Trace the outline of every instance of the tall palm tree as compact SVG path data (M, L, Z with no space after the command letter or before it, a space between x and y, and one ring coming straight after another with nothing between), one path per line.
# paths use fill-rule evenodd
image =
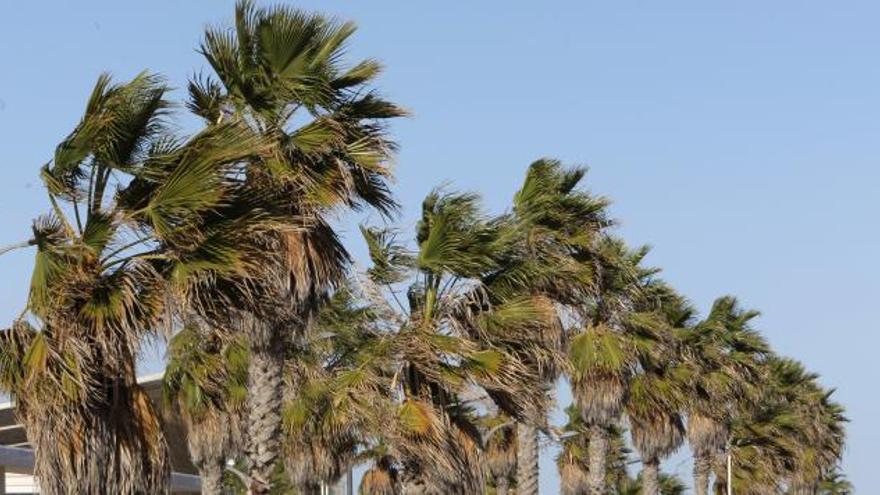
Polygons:
M642 267L641 263L648 251L647 247L631 250L620 240L608 237L600 240L595 248L597 269L593 295L581 310L585 316L584 330L573 338L569 347L570 375L573 394L590 432L590 453L589 485L591 494L604 494L607 489L605 485L607 431L616 426L623 414L629 391L629 385L644 343L642 331L630 332L630 326L641 326L637 304L656 269Z
M555 323L556 313L542 299L526 292L494 291L497 274L513 237L506 222L486 218L480 211L476 195L434 192L425 199L416 237L418 249L411 253L397 243L389 231L363 229L374 265L368 271L367 299L376 308L385 308L384 325L393 337L390 344L392 397L398 405L396 427L382 434L399 464L405 493L477 493L483 490L482 439L473 402L490 398L502 412L517 420L542 416L545 394L531 365L506 346L490 344L505 341L526 341L526 336ZM408 284L406 303L397 295L402 284Z
M744 401L735 411L731 428L731 454L734 460L733 483L736 492L747 494L765 492L768 487L794 494L815 494L823 479L834 472L840 460L844 438L843 425L846 421L841 407L829 399L832 394L817 383L818 375L806 371L802 365L794 360L771 356L764 365L761 384L758 390L760 400ZM717 478L726 483L726 473Z
M684 426L681 414L684 398L680 381L681 366L677 332L692 325L695 311L689 304L662 282L654 282L645 288L639 305L645 317L642 321L649 324L627 329L653 330L647 337L642 339L643 347L647 352L639 352L638 369L630 380L628 396L625 409L631 431L632 443L639 455L643 467L640 476L641 493L645 495L657 495L661 492L660 462L679 448L684 439Z
M580 187L586 172L586 168L576 167L566 168L558 160L542 159L530 164L521 187L514 196L512 210L501 220L508 224L512 238L501 268L486 281L494 293L502 296L508 292L528 292L558 307L577 305L586 295L593 282L591 265L587 262L591 247L601 232L612 224L607 215L608 200L591 194ZM550 395L560 369L556 359L564 353L565 332L561 318L551 331L524 335L519 340L507 339L492 344L502 345L532 367L534 373L542 378L542 388ZM538 494L538 429L545 427L543 416L538 422L516 421L517 492L521 494Z
M271 151L250 162L243 173L256 196L283 200L277 214L282 224L264 240L267 249L277 250L283 257L262 287L263 298L240 305L242 331L248 334L251 353L246 447L251 489L256 494L266 493L280 450L283 353L291 336L302 332L325 294L342 279L350 258L328 222L328 215L340 210L369 206L387 214L395 208L387 184L391 174L387 161L394 147L384 136L383 120L404 115L402 110L373 93L367 86L382 69L378 63L369 59L346 69L341 66L345 44L356 27L286 7L259 9L247 0L237 3L234 30L209 29L200 48L217 78L199 77L190 83L190 109L214 125L239 118L272 143Z
M246 395L247 355L246 347L239 341L223 339L221 334L190 323L171 339L167 350L169 360L163 379L163 393L167 407L173 408L182 419L187 429L187 443L192 461L198 469L202 482L202 494L220 494L227 462L239 456L242 447L241 426L244 401Z
M261 150L262 139L234 121L215 126L184 141L173 137L166 128L166 87L157 76L142 74L125 84L113 84L108 76L100 77L88 102L84 116L72 133L57 147L54 158L41 172L53 212L34 221L32 244L37 248L26 315L3 334L1 385L13 395L30 443L36 447L35 471L44 493L167 493L169 473L168 454L158 418L144 391L136 384L135 363L143 338L160 330L177 307L167 304L188 288L194 274L243 270L243 262L216 263L197 250L214 231L214 241L235 242L235 237L220 234L209 216L225 207L229 193L235 189L233 172L242 160Z
M755 396L755 387L758 383L760 366L769 351L765 341L749 324L759 313L742 309L735 298L726 295L715 301L709 314L705 319L681 334L683 359L688 369L685 381L691 386L686 390L690 399L686 403L688 440L694 457L694 491L696 495L707 495L709 479L714 460L724 456L730 442L730 428L733 412L738 404Z

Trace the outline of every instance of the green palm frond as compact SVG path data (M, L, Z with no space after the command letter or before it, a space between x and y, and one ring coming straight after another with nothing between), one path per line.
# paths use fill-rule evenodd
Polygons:
M463 277L478 276L493 268L496 264L494 257L495 238L496 228L481 217L477 196L472 194L444 194L436 191L428 195L422 205L423 216L417 227L416 239L419 245L417 264L420 270L436 273L449 273Z
M361 225L360 230L367 246L372 264L367 273L377 284L386 285L399 283L404 281L408 271L414 267L414 260L412 256L403 246L396 242L396 236L394 232L386 229L371 228Z

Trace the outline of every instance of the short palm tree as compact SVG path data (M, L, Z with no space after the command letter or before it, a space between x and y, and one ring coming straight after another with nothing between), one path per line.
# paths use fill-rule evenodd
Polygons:
M187 430L187 443L192 461L199 470L202 483L202 494L221 494L224 473L228 461L236 459L241 453L243 441L241 437L244 400L246 393L247 363L247 350L242 342L223 338L222 334L190 323L172 338L168 347L168 363L163 380L163 389L166 406L174 409L184 422Z
M169 474L167 449L158 418L147 397L136 383L135 363L143 338L160 330L177 311L173 301L189 289L193 275L244 270L241 262L215 263L198 250L213 231L215 241L236 242L221 232L211 215L225 207L230 193L235 189L233 172L242 160L261 150L261 139L234 121L215 126L184 141L171 136L166 125L166 88L157 76L142 74L125 84L113 84L108 76L99 78L78 127L57 147L53 161L41 170L53 212L35 221L33 243L37 249L26 316L5 333L0 362L3 385L15 398L19 415L36 450L36 471L43 493L166 493Z
M289 350L284 417L284 468L291 482L302 494L319 493L321 488L335 483L369 451L377 451L374 432L389 410L387 393L380 388L383 369L374 367L371 361L377 358L375 347L381 347L384 338L374 326L377 320L374 311L355 299L351 287L339 288L322 307L304 335Z
M565 495L587 495L591 493L590 486L591 449L589 445L592 437L591 428L584 422L582 414L574 404L566 408L568 420L560 432L561 450L556 460L561 480L561 493ZM632 481L626 471L630 453L623 435L624 431L617 427L607 429L605 436L606 444L604 448L605 456L604 484L615 493L621 493L630 488Z
M278 199L278 228L263 238L265 249L277 251L282 261L265 267L270 274L261 280L260 297L247 300L232 298L239 315L222 315L229 320L239 322L239 328L249 336L250 366L246 451L252 492L265 494L280 451L280 439L284 358L290 337L302 333L328 291L343 278L350 258L328 222L328 214L369 205L386 214L395 208L387 184L391 174L387 161L394 146L384 138L383 120L404 115L398 107L382 99L366 86L382 70L378 63L370 59L343 70L341 63L345 43L355 30L354 25L284 7L262 9L245 0L236 4L235 29L208 29L201 50L217 78L198 78L190 84L190 109L214 126L232 119L241 120L271 143L272 149L249 162L243 173L254 197ZM207 292L217 294L225 288L217 285Z

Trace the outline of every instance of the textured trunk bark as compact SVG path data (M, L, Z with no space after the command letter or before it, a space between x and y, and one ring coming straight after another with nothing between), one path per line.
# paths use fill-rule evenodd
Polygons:
M259 322L254 322L254 327L251 333L251 353L248 374L248 408L246 449L248 472L251 482L250 495L264 495L270 492L270 480L280 453L281 413L283 388L282 379L284 356L283 339L279 332L268 328Z
M694 459L693 475L694 481L694 495L708 495L709 481L711 466L711 459L709 454L695 454Z
M532 426L522 423L517 423L517 463L516 476L517 486L516 491L518 495L538 495L539 459L538 430Z
M642 495L659 495L659 460L655 458L643 461L642 480Z
M222 462L218 463L205 463L202 467L201 465L200 474L202 487L201 492L204 495L222 495L223 483L223 475L224 467Z
M606 466L607 448L608 442L606 429L602 426L598 425L591 425L589 429L588 463L589 461L588 486L590 495L606 495L606 489L605 482L606 474Z

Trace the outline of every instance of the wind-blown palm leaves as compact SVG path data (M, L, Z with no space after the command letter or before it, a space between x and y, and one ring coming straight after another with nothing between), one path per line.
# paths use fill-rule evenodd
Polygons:
M844 438L843 426L846 421L841 407L829 399L832 393L817 384L817 375L806 371L801 364L793 360L771 356L765 365L760 390L760 400L744 401L738 405L734 415L730 434L731 453L734 459L733 486L737 493L752 494L765 493L770 486L779 491L787 490L792 493L815 493L825 479L834 474L841 455Z
M542 300L563 316L565 307L580 303L593 287L593 267L590 263L592 246L604 230L612 224L606 213L608 201L579 188L586 172L582 167L565 168L557 160L543 159L530 164L522 187L514 196L513 209L501 220L507 224L511 235L510 247L503 260L503 268L486 281L492 288L491 293L526 292ZM544 390L550 395L560 367L557 358L564 353L566 334L564 317L556 325L545 327L543 332L517 333L518 339L507 339L497 342L531 367L533 373L541 377ZM517 425L517 491L521 494L538 494L538 430L544 424L519 421Z
M203 494L220 494L227 461L234 459L240 454L243 442L241 436L244 399L246 394L247 362L246 347L239 341L224 339L221 333L204 328L191 321L170 341L168 350L169 362L165 372L163 387L166 406L174 409L184 421L187 429L187 443L192 461L199 468Z
M532 366L502 345L505 339L511 342L556 323L554 310L542 299L526 292L492 291L504 266L501 262L511 249L513 236L506 222L483 217L475 195L434 192L425 199L416 237L418 250L410 254L387 231L363 229L374 265L369 270L366 291L377 307L384 307L392 338L393 373L390 381L397 407L397 427L385 433L385 441L399 466L405 490L429 493L477 493L484 489L481 446L483 442L477 423L477 411L471 398L492 397L503 412L520 419L543 417L545 400L541 378L532 372ZM400 285L409 282L405 303L398 294Z
M236 5L235 30L209 29L200 48L217 77L198 77L190 83L190 109L213 125L237 118L271 142L271 153L249 163L244 173L255 196L279 199L286 226L275 231L264 243L283 257L264 288L264 296L256 305L238 305L250 318L242 318L251 348L247 445L249 472L255 493L265 493L279 453L283 353L291 333L302 332L322 297L343 278L349 257L328 222L327 215L344 208L372 207L387 215L395 206L387 185L392 175L387 161L394 146L384 137L383 120L403 115L403 111L366 87L382 69L378 63L369 59L346 69L341 64L345 43L355 30L354 25L284 7L258 9L245 0Z
M638 366L630 380L625 412L630 428L633 447L639 454L642 465L642 471L639 477L642 495L658 495L661 491L660 462L679 448L684 440L685 433L682 415L685 400L682 379L684 369L679 350L678 333L691 324L695 311L684 299L669 288L665 283L655 281L643 288L638 306L642 313L642 325L630 326L630 330L639 330L648 332L642 340L645 351L638 354Z
M363 229L373 263L361 281L351 283L350 257L330 223L336 213L371 208L388 217L396 207L389 188L393 149L384 123L405 113L370 88L382 68L372 59L344 66L344 48L355 26L284 7L262 9L241 0L232 29L208 29L200 48L213 72L190 81L188 108L203 119L205 128L185 139L168 131L166 89L160 78L145 73L122 85L100 77L82 119L41 172L52 210L33 223L33 238L11 248L37 246L27 310L0 337L0 388L11 392L36 454L36 470L44 493L168 493L168 457L157 414L135 380L135 361L144 339L165 330L172 338L165 392L189 425L189 444L209 492L216 491L225 461L243 456L249 492L259 495L291 484L302 493L316 492L361 460L373 463L362 483L363 493L479 493L489 488L537 494L538 431L546 428L552 388L560 372L568 373L576 401L559 460L566 493L680 493L681 485L659 473L659 463L682 442L682 418L695 456L696 495L706 494L713 465L717 486L727 480L720 464L729 453L735 460L732 481L738 493L852 491L836 472L844 438L842 409L799 363L772 355L734 298L719 298L706 319L695 324L691 307L641 264L648 250L632 250L608 234L607 200L579 189L586 170L544 159L532 164L509 212L492 219L481 213L476 195L434 192L425 199L413 251L398 243L390 230ZM638 480L629 478L621 424L625 417L644 469Z
M824 477L818 484L817 495L851 495L854 493L854 489L851 483L847 480L845 476L835 469Z
M183 141L170 136L164 123L166 112L165 87L158 77L143 73L126 84L114 84L104 75L98 80L80 124L56 149L55 159L41 170L53 212L35 221L33 231L37 250L26 319L16 323L3 339L16 344L3 346L4 385L15 397L18 413L38 454L35 469L45 493L163 493L167 491L167 451L156 414L135 380L135 361L144 337L159 330L176 308L167 304L188 291L195 274L226 273L244 268L235 258L212 262L200 249L213 246L210 235L221 222L211 222L211 214L228 206L228 193L235 188L232 174L242 160L261 151L261 139L233 121L211 128Z
M321 309L305 335L291 347L287 377L284 416L284 467L294 486L302 493L318 493L321 485L332 485L370 450L374 453L381 450L375 432L393 409L388 395L386 362L387 336L380 334L378 316L371 308L362 306L354 297L353 287L342 287Z
M620 420L629 395L630 382L642 356L656 344L656 318L645 316L641 304L646 286L652 283L652 277L658 270L639 266L647 252L647 247L631 251L619 240L607 237L598 242L595 248L597 272L594 292L579 310L584 314L584 330L573 338L569 347L570 373L573 394L591 432L590 445L590 493L604 494L606 432Z
M682 350L685 362L690 369L687 380L689 384L687 407L687 436L694 458L694 472L695 494L704 495L708 492L708 483L713 461L724 454L730 439L729 430L734 408L741 401L757 396L755 386L758 382L761 363L769 350L767 344L759 334L750 327L750 322L759 313L741 309L736 299L732 297L723 297L716 300L708 316L682 334Z

